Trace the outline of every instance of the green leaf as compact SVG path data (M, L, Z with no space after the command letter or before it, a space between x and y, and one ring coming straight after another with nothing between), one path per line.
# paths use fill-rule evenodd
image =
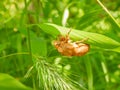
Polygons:
M55 37L57 37L55 36L60 34L59 30L58 30L53 26L50 25L46 23L47 24L42 24L38 25L43 31L47 33L53 35L51 36Z
M0 44L0 52L5 49L6 45L5 42L4 44Z
M0 90L32 90L32 89L24 85L15 79L11 76L7 74L0 73Z
M36 37L32 38L31 39L31 49L33 54L42 56L46 56L47 54L47 48L46 41L44 39Z
M71 31L69 35L71 39L76 41L77 40L86 39L84 38L89 38L87 42L88 43L92 46L96 46L107 50L111 49L110 50L114 49L115 50L113 51L118 51L118 50L114 48L116 48L120 47L120 43L111 38L104 35L90 32L82 31L74 29L71 29ZM54 24L47 23L43 24L40 24L39 27L44 31L49 34L50 34L55 37L56 37L60 34L62 35L66 35L70 29L71 28L68 28L56 25Z
M68 18L69 16L69 12L68 8L69 7L65 8L63 15L62 21L62 25L65 26Z

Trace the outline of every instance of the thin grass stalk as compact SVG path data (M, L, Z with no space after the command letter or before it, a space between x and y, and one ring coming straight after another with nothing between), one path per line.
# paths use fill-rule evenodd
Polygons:
M116 24L120 29L120 25L112 15L106 7L102 4L100 0L97 0L97 1L100 5L106 12L112 19Z
M30 35L30 31L29 26L27 29L26 27L27 31L28 43L27 41L28 45L28 47L29 57L32 62L32 56L31 45L30 38L31 40ZM27 16L27 9L28 5L27 0L24 0L25 8L26 13L25 13Z
M32 56L31 46L30 37L30 30L31 29L27 28L28 40L28 48L30 60L33 61Z
M109 77L107 67L105 60L105 58L103 54L104 53L99 52L101 59L101 64L105 77L106 83L109 83Z
M36 82L34 78L35 77L32 78L33 84L33 90L37 90L36 85L35 81Z
M94 59L92 60L92 64L93 64L98 75L100 81L101 83L105 80L101 77L102 72L101 74L101 69L98 64L100 62L97 62L95 57L91 59Z
M84 59L86 68L88 79L88 90L94 90L93 87L93 76L92 67L89 56L86 56L85 61Z

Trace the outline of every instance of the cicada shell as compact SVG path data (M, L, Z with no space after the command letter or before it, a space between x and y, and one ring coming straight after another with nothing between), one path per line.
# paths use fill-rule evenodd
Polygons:
M90 49L90 45L83 42L88 39L80 40L82 41L70 42L73 40L70 39L68 34L70 33L68 32L69 33L65 36L60 36L59 35L58 40L54 41L54 45L55 47L58 51L59 52L63 55L68 56L82 56L86 54L89 50Z

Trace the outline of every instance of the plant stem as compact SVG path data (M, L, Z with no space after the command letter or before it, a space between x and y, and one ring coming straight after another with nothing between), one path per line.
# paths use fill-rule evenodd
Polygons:
M86 59L83 61L85 61L85 65L87 70L88 82L88 90L93 90L93 77L91 64L89 57L90 56L86 56Z
M29 26L27 29L26 27L27 31L28 36L27 34L28 38L28 49L30 57L31 62L32 60L32 53L31 49L30 36L30 31ZM28 1L24 0L25 6L25 11L27 12L27 2ZM26 13L26 16L27 16L28 13ZM26 17L26 18L27 18L28 17Z
M105 77L106 82L108 83L109 81L109 77L107 68L105 60L105 57L104 57L102 52L99 52L101 59L101 64Z
M100 1L101 0L97 0L97 1L100 5L106 12L112 19L117 25L120 29L120 25L112 15L108 10Z

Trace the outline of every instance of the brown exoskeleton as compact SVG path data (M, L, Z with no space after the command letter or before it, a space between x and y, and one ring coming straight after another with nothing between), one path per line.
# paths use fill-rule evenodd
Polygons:
M55 47L58 51L59 52L63 55L68 56L80 56L84 55L88 52L90 48L89 44L85 44L84 42L88 39L84 39L80 41L72 42L71 41L69 37L69 34L71 30L70 30L66 36L61 36L57 39L59 40L54 41L54 45Z

